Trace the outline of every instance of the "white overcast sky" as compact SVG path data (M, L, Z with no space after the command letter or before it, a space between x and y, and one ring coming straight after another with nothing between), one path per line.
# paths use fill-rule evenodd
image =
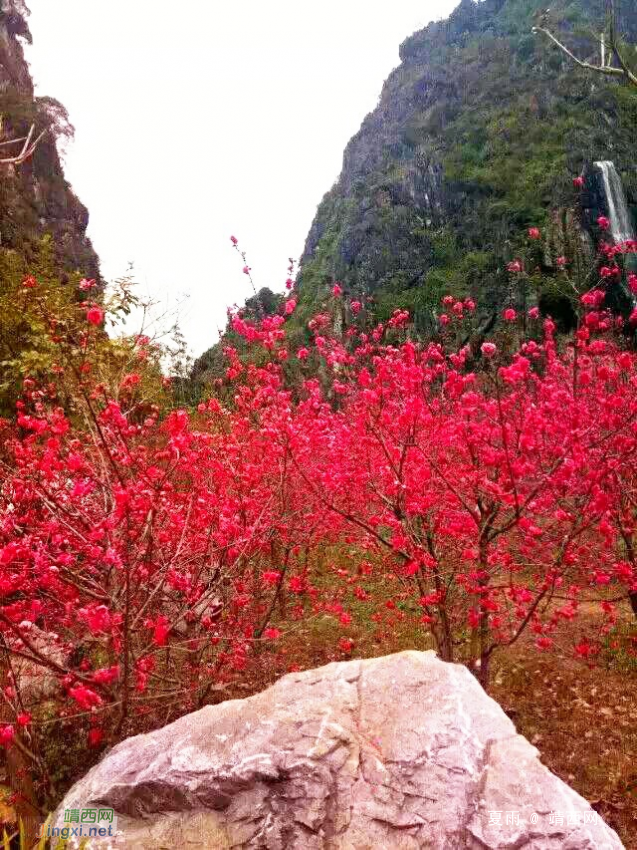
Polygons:
M345 145L377 102L383 82L398 61L398 44L430 21L447 16L458 0L322 0L312 4L298 0L28 0L34 45L27 51L38 93L58 98L67 108L77 136L65 152L66 175L90 212L89 233L100 256L104 275L110 279L123 274L131 261L142 292L174 307L183 293L189 296L180 311L180 323L195 355L214 343L229 305L242 302L252 292L228 238L234 233L248 251L256 285L282 290L288 257L299 257L318 203L339 175Z

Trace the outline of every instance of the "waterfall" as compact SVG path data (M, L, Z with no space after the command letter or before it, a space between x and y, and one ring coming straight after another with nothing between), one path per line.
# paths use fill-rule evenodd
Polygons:
M608 209L610 224L610 231L616 244L622 242L635 239L635 229L627 202L621 178L613 162L609 161L600 161L593 164L601 171L605 197Z

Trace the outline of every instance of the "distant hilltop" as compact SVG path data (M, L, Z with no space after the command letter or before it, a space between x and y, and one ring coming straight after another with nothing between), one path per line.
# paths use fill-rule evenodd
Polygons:
M637 204L637 176L634 135L637 118L637 93L612 80L580 70L532 27L546 16L546 0L463 0L448 20L431 24L405 40L400 49L401 63L385 82L378 105L346 147L341 176L322 201L307 238L299 283L299 316L304 318L336 279L352 297L373 296L377 320L386 320L395 308L409 309L419 333L430 334L433 314L444 292L474 299L483 313L499 310L507 293L507 269L529 227L541 227L557 256L568 252L568 243L577 241L572 180L594 160L613 160L623 180L631 206ZM550 6L550 24L580 56L599 62L599 36L606 24L604 0L559 0ZM637 41L637 6L623 2L620 26L628 40ZM536 293L548 311L560 313L551 300L550 264L540 270L549 282Z

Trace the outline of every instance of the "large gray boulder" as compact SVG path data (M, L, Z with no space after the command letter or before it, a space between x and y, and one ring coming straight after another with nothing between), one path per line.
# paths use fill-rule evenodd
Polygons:
M118 745L70 791L55 816L54 826L63 827L63 811L98 804L113 807L119 815L117 837L91 847L170 848L263 848L269 850L368 850L437 850L459 848L610 850L623 847L619 839L582 798L540 763L537 750L517 733L511 721L464 667L441 662L433 652L409 652L381 658L330 664L322 668L285 676L269 689L252 697L205 708L150 734L133 737Z

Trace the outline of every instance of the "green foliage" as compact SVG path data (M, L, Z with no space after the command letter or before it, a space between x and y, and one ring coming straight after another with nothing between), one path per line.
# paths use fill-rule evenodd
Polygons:
M611 668L626 674L637 673L637 628L634 623L622 622L613 629L606 638L604 645L604 656L606 664Z
M110 337L101 326L97 329L87 321L87 307L99 303L105 314L107 329L112 330L138 304L127 278L117 282L104 291L99 285L85 293L79 289L81 274L59 277L54 243L48 236L40 241L37 252L29 263L18 251L0 250L0 416L13 416L16 401L21 394L25 377L48 383L62 407L72 409L84 375L90 374L102 382L116 398L122 391L130 403L132 396L143 397L148 405L162 396L160 360L163 352L151 344L141 349L134 339L126 337ZM120 385L131 372L139 376L134 393ZM89 354L84 350L83 341L87 333L93 334L94 339Z

